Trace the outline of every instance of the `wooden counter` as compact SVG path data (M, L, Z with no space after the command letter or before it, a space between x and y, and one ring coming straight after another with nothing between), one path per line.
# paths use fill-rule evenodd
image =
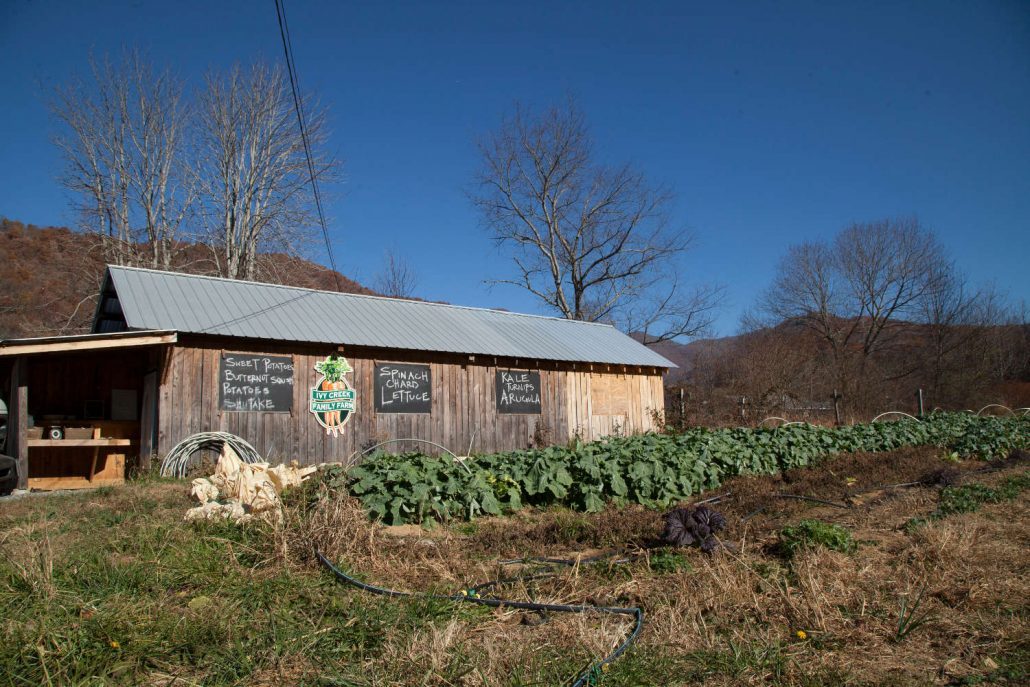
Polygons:
M26 446L29 452L29 469L28 488L40 490L77 489L120 484L125 480L126 457L136 443L135 437L138 432L138 423L118 423L107 421L96 421L92 429L92 438L58 439L31 438L26 440Z
M40 447L63 448L86 447L121 446L130 446L133 442L129 439L98 438L96 439L62 439L58 440L46 439L30 439L26 441L29 448Z

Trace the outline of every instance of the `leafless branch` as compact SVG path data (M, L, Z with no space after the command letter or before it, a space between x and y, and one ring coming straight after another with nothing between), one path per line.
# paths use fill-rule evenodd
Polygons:
M308 238L315 226L309 171L288 85L281 70L257 65L246 71L235 66L226 76L208 75L206 92L201 97L201 132L196 176L204 201L204 217L209 239L219 254L218 266L223 277L255 279L258 250L296 251L296 246ZM325 110L308 100L305 105L307 131L316 178L330 178L338 165L325 151L327 136Z
M667 210L671 196L667 189L650 184L644 175L628 165L608 166L593 161L593 148L583 114L572 100L536 116L518 105L513 116L479 145L483 163L471 199L497 244L511 248L517 277L494 280L522 287L566 319L613 322L629 330L642 332L649 343L699 334L709 322L722 290L709 287L684 294L674 276L675 260L688 249L690 238L685 232L669 229Z
M65 158L66 168L61 182L75 195L85 229L102 237L107 262L165 268L171 265L175 243L196 201L196 189L190 176L185 173L190 111L184 100L182 83L168 71L155 72L139 52L126 53L119 64L112 64L109 59L91 59L91 85L75 82L54 92L50 109L62 127L55 141Z
M384 255L384 267L374 280L374 289L381 295L398 298L410 298L414 295L418 281L416 273L412 265L402 257L398 256L393 250L387 250Z

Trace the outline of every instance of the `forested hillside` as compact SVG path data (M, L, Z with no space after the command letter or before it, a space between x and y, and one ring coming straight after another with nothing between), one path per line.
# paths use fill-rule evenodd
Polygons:
M833 394L841 391L834 380L832 357L823 340L798 321L786 321L774 326L755 329L736 336L698 340L685 344L665 341L654 348L680 366L666 377L668 416L677 424L725 424L756 423L772 415L792 420L834 421ZM852 374L862 376L862 385L848 398L839 400L843 419L869 419L886 410L917 411L917 390L922 389L925 409L975 410L989 403L1001 403L1014 408L1030 406L1030 326L1019 320L1002 324L937 326L903 321L893 324L888 342Z
M40 227L8 219L0 219L0 252L3 268L0 272L0 338L10 338L82 333L89 330L105 265L97 235L75 232L63 227ZM259 256L258 273L261 281L318 289L337 290L337 282L331 270L303 259L278 253L266 253ZM200 274L217 274L216 263L209 247L197 244L182 244L175 253L176 261L172 268L178 271ZM374 294L371 290L342 275L338 275L340 290L351 293Z

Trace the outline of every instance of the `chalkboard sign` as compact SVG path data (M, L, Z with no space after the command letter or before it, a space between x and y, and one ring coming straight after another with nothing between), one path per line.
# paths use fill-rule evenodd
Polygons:
M374 388L375 409L379 413L431 413L431 384L430 367L425 365L384 363L375 365Z
M219 386L220 408L225 411L254 412L289 412L292 408L294 381L293 359L289 356L271 356L247 354L222 353L219 374Z
M539 372L519 370L499 370L496 374L496 398L497 412L503 414L541 414L541 384Z

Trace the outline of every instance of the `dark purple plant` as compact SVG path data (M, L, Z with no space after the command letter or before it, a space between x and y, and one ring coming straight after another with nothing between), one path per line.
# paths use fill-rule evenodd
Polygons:
M715 533L725 528L726 520L720 513L704 506L698 506L693 508L688 507L675 509L664 516L665 524L661 537L664 542L671 545L684 547L694 545L698 546L707 553L714 551L719 545Z

